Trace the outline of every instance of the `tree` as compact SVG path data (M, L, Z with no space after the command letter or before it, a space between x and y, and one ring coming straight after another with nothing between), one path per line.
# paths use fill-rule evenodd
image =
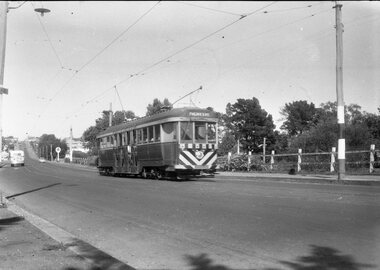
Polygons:
M221 156L228 154L228 152L235 152L234 149L236 145L236 141L234 135L230 132L226 131L228 132L225 132L218 147L218 155L223 155Z
M38 145L40 155L46 158L47 159L51 159L51 153L54 159L58 158L57 157L57 152L54 150L58 147L62 148L59 154L59 157L62 158L64 157L67 151L68 147L65 141L60 139L56 138L54 134L44 134L40 137Z
M285 121L281 127L281 129L286 130L290 136L301 134L306 131L310 129L311 127L315 125L315 119L316 109L313 103L309 104L304 99L299 101L295 101L291 103L286 103L284 107L281 109L280 114L285 117Z
M148 105L147 108L146 116L150 116L159 112L163 107L167 107L172 108L172 105L166 97L163 101L161 101L157 98L156 97L153 101L153 103Z
M88 128L83 132L82 138L84 142L84 146L90 150L94 155L97 151L96 146L96 136L102 131L109 127L109 119L110 111L103 111L101 117L95 120L95 125ZM117 125L123 123L123 122L132 120L136 118L135 112L129 110L127 111L117 111L113 114L112 121L112 125Z
M265 136L266 140L268 150L272 149L275 142L274 131L275 126L273 122L272 116L262 109L257 98L253 97L252 99L238 99L236 103L232 104L228 103L226 109L226 117L225 115L226 126L236 138L241 141L242 148L247 151L251 151L257 153L262 151L261 145Z

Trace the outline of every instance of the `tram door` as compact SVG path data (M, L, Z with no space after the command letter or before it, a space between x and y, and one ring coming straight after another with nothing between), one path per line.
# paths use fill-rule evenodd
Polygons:
M137 157L137 145L136 147L137 139L136 129L132 131L128 132L128 145L127 149L128 155L128 172L134 174L135 174L139 173L137 163L138 162Z

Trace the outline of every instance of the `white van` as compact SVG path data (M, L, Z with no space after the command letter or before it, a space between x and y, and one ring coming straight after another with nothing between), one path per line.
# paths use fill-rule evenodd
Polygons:
M24 166L24 151L22 150L11 150L10 153L10 157L11 165L12 167L16 165L16 166L19 165Z

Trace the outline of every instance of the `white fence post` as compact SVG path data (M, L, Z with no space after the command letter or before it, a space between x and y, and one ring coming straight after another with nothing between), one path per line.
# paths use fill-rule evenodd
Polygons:
M230 171L230 167L231 157L231 152L228 152L228 156L227 160L228 166L228 171Z
M273 170L274 158L275 151L273 149L271 152L270 166L270 170Z
M370 147L370 164L369 173L373 173L374 171L374 162L375 146L373 143Z
M297 172L300 172L301 170L301 163L302 161L301 157L302 153L302 149L298 149L298 157L297 168Z
M250 171L251 157L251 151L249 151L248 154L247 171Z
M335 168L334 169L335 163L335 157L336 151L336 147L332 147L331 158L330 168L330 172L334 172Z

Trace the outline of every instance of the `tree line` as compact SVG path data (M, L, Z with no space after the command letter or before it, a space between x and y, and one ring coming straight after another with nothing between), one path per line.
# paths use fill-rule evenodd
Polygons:
M224 113L217 111L219 126L219 155L225 155L229 152L236 153L239 142L241 152L262 153L264 138L265 138L267 152L274 150L278 153L295 153L300 147L305 152L328 152L333 147L337 147L338 137L337 110L336 102L326 102L318 106L305 100L294 101L286 104L279 110L284 123L276 130L272 115L262 108L257 98L247 99L237 99L235 103L228 103ZM347 150L364 149L369 149L370 144L380 145L380 106L377 114L364 112L358 104L345 105L345 137ZM103 111L101 117L95 120L95 125L91 126L85 130L82 137L86 147L96 154L96 136L109 126L110 111ZM116 125L133 119L138 118L133 111L115 111L112 116L112 125ZM163 107L173 107L167 98L162 101L156 98L147 107L146 117L156 113ZM213 110L212 106L208 108L209 110Z

